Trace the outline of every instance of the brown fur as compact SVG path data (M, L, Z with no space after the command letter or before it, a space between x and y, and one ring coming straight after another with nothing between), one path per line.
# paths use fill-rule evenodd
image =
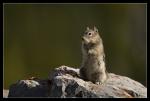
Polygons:
M107 80L108 76L106 71L105 62L105 56L103 44L102 40L100 36L96 27L95 26L93 30L87 27L87 29L83 35L82 38L82 65L80 69L80 74L81 78L88 81L92 81L93 83L100 84L104 83Z

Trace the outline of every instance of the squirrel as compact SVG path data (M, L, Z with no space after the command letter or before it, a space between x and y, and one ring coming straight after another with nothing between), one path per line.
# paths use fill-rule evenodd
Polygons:
M90 29L88 26L85 32L82 37L82 43L81 47L82 51L82 63L79 71L80 75L80 76L83 80L90 81L96 84L104 84L104 83L108 78L108 74L106 70L105 63L105 56L103 44L102 39L99 34L98 30L94 25L94 29Z

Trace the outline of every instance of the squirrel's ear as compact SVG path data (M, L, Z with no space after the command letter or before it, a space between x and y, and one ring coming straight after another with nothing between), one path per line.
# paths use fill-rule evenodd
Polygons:
M87 27L86 30L89 30L89 27Z
M98 30L94 25L94 31L97 32L98 32Z

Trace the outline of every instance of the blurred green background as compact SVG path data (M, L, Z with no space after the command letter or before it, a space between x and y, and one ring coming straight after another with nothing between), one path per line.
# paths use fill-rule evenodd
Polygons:
M63 65L71 66L75 68L79 68L81 63L82 58L81 49L81 36L84 32L88 25L91 29L94 25L98 28L103 40L106 57L106 64L108 72L112 72L119 75L127 76L146 85L146 34L146 4L4 4L4 64L4 88L7 89L10 85L18 80L27 78L33 76L41 78L47 78L49 73L52 69L57 67Z

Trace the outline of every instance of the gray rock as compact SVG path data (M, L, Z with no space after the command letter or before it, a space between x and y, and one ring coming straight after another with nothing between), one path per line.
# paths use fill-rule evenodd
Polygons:
M8 97L45 97L49 96L49 94L50 88L48 80L42 80L36 79L34 80L20 80L16 83L11 85L9 90L9 94Z
M35 79L31 80L20 80L16 83L10 86L9 93L8 97L53 97L64 98L69 97L74 98L78 97L87 98L131 98L146 98L147 96L147 88L145 87L141 84L140 83L129 78L124 76L120 76L112 73L109 73L109 78L106 82L105 84L101 85L93 84L93 83L89 81L85 81L79 78L79 69L75 69L67 66L60 66L60 67L53 70L49 75L48 79L46 80Z

